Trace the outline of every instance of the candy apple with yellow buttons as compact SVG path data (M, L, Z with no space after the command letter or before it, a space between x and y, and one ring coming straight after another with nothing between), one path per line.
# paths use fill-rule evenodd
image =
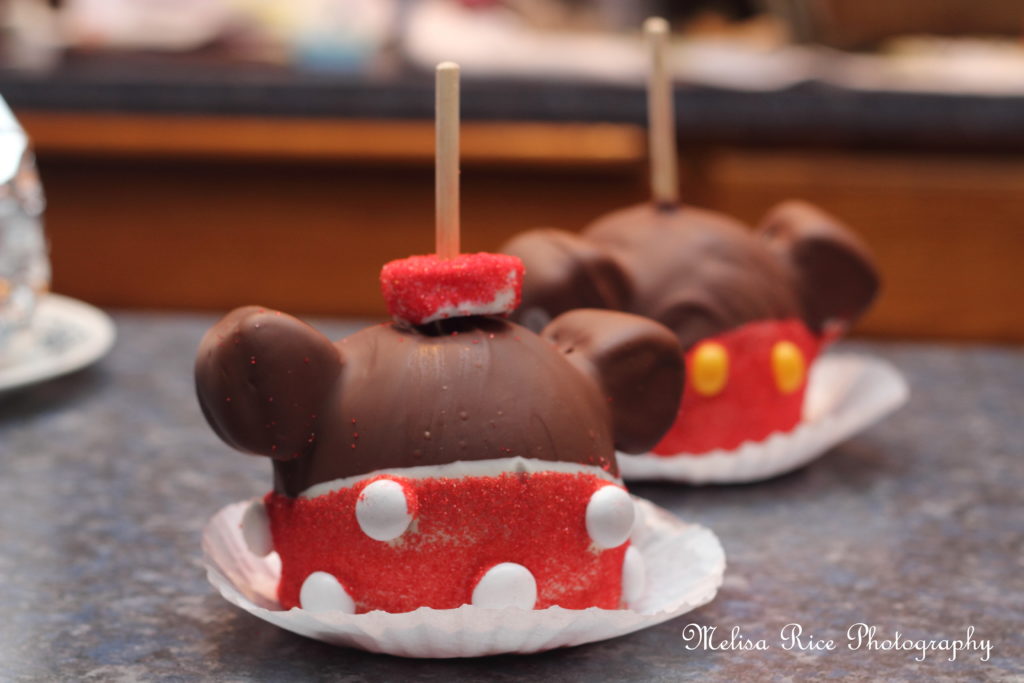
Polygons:
M643 24L651 56L648 78L648 137L651 171L651 201L604 215L579 234L549 229L528 231L514 238L502 251L522 258L527 272L517 320L536 330L557 315L576 308L606 308L652 317L675 331L684 349L688 379L676 423L653 451L654 456L698 456L711 453L729 453L746 444L794 429L800 423L809 370L822 348L861 315L876 296L880 281L866 247L833 217L804 202L788 201L773 209L755 231L729 217L679 202L675 113L669 53L669 24L656 16Z
M674 330L683 348L688 375L676 424L651 451L658 456L699 455L733 449L797 427L800 421L809 370L820 352L866 310L878 292L879 279L869 253L855 235L832 216L804 202L787 201L771 211L755 231L722 214L683 205L649 203L605 215L579 234L550 229L528 231L506 244L502 251L522 258L527 271L517 320L536 329L563 312L582 307L614 309L647 316Z

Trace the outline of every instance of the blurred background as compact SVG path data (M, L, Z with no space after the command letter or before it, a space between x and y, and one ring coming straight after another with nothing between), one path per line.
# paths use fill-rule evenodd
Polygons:
M46 194L54 290L105 307L220 310L255 302L301 314L382 315L377 275L382 262L433 249L433 64L456 60L463 66L463 242L465 251L495 249L516 231L544 224L578 230L601 213L647 199L645 57L638 27L651 14L671 21L683 200L724 211L754 225L773 204L795 196L817 203L855 228L875 251L887 281L883 298L857 331L872 336L1024 342L1024 4L1019 0L633 0L7 0L0 11L0 91L33 139Z

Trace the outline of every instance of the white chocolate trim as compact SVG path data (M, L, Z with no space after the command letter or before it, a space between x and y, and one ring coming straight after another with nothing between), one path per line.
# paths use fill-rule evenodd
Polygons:
M483 302L457 301L448 301L434 312L422 320L420 324L425 324L439 320L476 315L484 315L509 313L513 310L517 291L516 284L516 269L508 271L506 278L507 286L497 290L491 300Z
M315 498L342 489L350 487L359 482L381 475L389 474L411 479L442 478L459 478L471 476L493 476L505 473L538 473L542 472L583 473L591 474L609 482L622 485L622 480L614 476L597 466L558 461L548 461L515 456L515 457L473 461L459 461L438 465L426 465L403 468L389 468L315 484L299 494L299 498Z

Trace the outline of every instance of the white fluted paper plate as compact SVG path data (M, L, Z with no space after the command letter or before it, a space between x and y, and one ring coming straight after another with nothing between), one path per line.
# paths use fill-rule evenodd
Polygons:
M629 610L588 609L575 611L558 607L530 611L519 608L490 609L465 605L457 609L439 610L424 607L409 613L395 614L377 611L356 615L339 612L310 612L298 608L282 611L275 597L281 562L275 552L262 559L249 551L241 534L241 519L249 500L224 507L208 522L203 535L203 547L208 579L225 599L255 616L297 634L334 644L406 657L439 658L483 656L504 653L530 653L593 642L624 635L674 618L712 601L723 581L725 554L717 537L709 529L682 521L645 500L635 497L637 516L630 542L641 552L646 564L646 594Z
M113 345L116 334L114 323L106 313L91 305L69 297L49 293L39 300L29 328L20 333L10 348L6 349L0 362L0 393L41 382L84 368L106 355Z
M909 388L904 378L894 366L880 359L854 354L830 354L817 360L811 370L805 401L803 422L791 432L777 433L760 442L748 442L731 451L719 450L699 455L684 454L668 456L649 454L634 455L618 454L621 475L628 480L662 480L702 484L748 483L773 477L799 468L856 433L866 428L903 405L909 397Z

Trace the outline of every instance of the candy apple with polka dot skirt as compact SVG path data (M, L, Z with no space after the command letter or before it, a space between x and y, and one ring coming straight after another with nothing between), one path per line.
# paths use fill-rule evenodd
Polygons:
M282 570L277 594L282 607L319 610L407 612L423 606L444 609L462 606L542 608L624 608L643 594L644 560L629 544L635 509L620 480L615 451L640 452L653 448L672 424L681 398L684 372L681 346L672 331L647 318L611 311L577 310L554 319L539 335L501 316L518 300L522 266L501 256L459 269L427 261L387 268L386 297L419 296L415 301L388 301L398 320L368 328L334 343L290 315L256 307L237 309L210 330L202 341L196 364L197 389L203 412L218 435L236 450L272 458L274 489L252 504L242 520L244 537L254 554L279 553ZM443 272L444 281L422 298L423 284L406 288L400 280L412 272L420 283L431 271ZM464 270L480 287L456 281ZM482 304L493 314L478 314Z

